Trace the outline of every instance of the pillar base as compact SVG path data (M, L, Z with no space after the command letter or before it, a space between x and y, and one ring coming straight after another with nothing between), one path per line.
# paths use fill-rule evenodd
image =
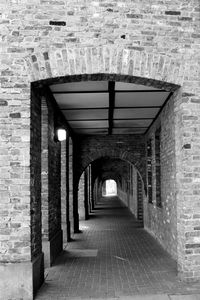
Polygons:
M7 263L0 263L0 300L7 299L21 299L32 300L37 291L40 287L44 281L44 257L42 253L36 257L32 262Z
M53 263L57 257L63 249L63 231L61 230L58 232L57 232L55 236L48 241L49 240L43 240L42 242L42 246L44 254L44 262L45 268L49 268Z

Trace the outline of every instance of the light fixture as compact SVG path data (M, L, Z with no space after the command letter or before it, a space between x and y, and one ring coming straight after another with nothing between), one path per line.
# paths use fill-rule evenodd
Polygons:
M58 128L56 131L56 136L57 140L61 142L62 141L66 140L67 135L66 130L62 128Z

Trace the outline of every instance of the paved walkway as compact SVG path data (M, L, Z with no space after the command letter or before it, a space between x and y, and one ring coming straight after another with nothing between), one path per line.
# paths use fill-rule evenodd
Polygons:
M75 235L75 241L67 244L64 251L57 260L54 266L47 270L46 280L35 299L40 300L46 300L57 299L62 300L73 299L99 299L144 300L200 300L200 286L196 283L187 284L180 281L176 275L176 264L164 250L159 245L140 225L133 217L127 208L123 207L117 197L112 198L102 198L97 210L93 213L90 220L81 222L80 227L84 233Z

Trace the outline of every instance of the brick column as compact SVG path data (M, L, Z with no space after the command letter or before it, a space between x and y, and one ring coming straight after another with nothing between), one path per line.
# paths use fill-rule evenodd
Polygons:
M42 247L44 254L45 267L50 267L57 256L62 250L63 245L62 244L63 237L61 227L61 143L55 141L55 130L57 119L59 118L59 114L56 110L54 102L49 97L45 92L42 101L42 151L41 155L42 159L42 225Z
M41 113L40 100L32 93L32 101L30 101L30 95L26 89L19 89L19 94L12 94L7 93L8 100L2 102L0 127L2 146L0 146L0 179L1 183L0 200L0 216L1 220L0 239L0 295L1 299L14 299L19 298L28 299L33 299L33 295L43 282L44 276L43 256L41 242ZM16 107L12 108L15 101L15 95L23 95L23 100L26 104L23 111L18 112Z
M88 193L90 212L91 212L93 208L92 203L92 193L91 195L92 191L92 187L91 172L91 165L89 165L88 168Z
M84 198L85 214L85 220L89 219L88 203L88 179L87 168L84 172Z
M68 231L67 227L68 225L67 223L68 219L67 215L68 213L67 200L68 202L67 191L68 187L67 186L67 146L67 141L62 141L61 144L61 221L63 233L63 241L66 242L67 242L68 238Z
M57 117L57 113L52 103L48 100L48 115L49 113L48 120L48 165L49 173L48 171L49 193L48 199L49 205L49 209L48 213L49 215L49 225L48 240L48 244L50 256L50 266L55 259L62 250L63 244L63 236L61 226L61 143L55 141L55 129L56 125L55 122Z
M81 176L79 181L78 192L78 206L79 220L81 220L85 219L85 203L84 194L85 182L85 178L84 171Z
M48 244L49 224L49 203L48 199L49 195L49 182L48 177L49 179L48 170L49 172L48 165L48 156L49 158L48 151L48 109L45 97L42 97L41 102L41 132L42 136L41 137L41 170L41 198L42 220L42 249L44 253L44 259L45 267L49 267L50 265L50 252L48 248Z
M71 230L70 215L70 211L69 194L69 187L70 189L69 180L69 139L70 139L68 134L66 142L66 213L67 231L67 241L68 243L71 239Z
M69 183L69 220L71 229L74 227L73 209L73 143L71 137L69 137L69 146L68 161L68 165ZM71 232L71 236L73 236L73 234L72 229Z
M190 93L186 92L189 88L184 87L180 92L175 102L175 110L176 114L175 123L175 135L176 149L175 153L176 163L176 189L177 211L177 244L178 266L179 275L182 279L192 281L200 280L200 168L199 143L200 135L199 131L200 113L199 114L200 100L195 94L195 87L197 92L199 90L195 86L195 82L192 81L188 83L188 87L194 92ZM189 105L190 109L187 108Z

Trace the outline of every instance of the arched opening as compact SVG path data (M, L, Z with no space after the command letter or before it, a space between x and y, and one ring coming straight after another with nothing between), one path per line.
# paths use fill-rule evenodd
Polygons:
M144 190L147 185L146 174L146 140L151 134L154 148L157 129L164 124L160 131L161 138L166 126L161 114L165 104L169 99L173 102L172 93L174 87L165 85L159 87L158 83L146 86L142 85L142 82L131 82L131 78L120 80L114 76L110 79L108 74L105 77L92 79L92 75L86 81L87 76L81 81L79 76L75 81L68 82L64 79L59 82L49 82L48 93L45 88L43 92L48 95L57 108L54 118L55 123L65 123L70 133L68 148L68 161L62 165L61 172L65 172L66 167L69 175L68 186L68 203L64 208L68 207L70 230L70 234L79 233L79 221L84 222L90 217L99 216L101 212L114 217L116 212L123 207L125 211L129 211L134 218L136 226L143 227L143 216L145 212L145 225L153 231L158 228L157 236L162 238L164 230L156 224L160 221L153 217L155 210L157 214L157 206L153 210L146 201ZM57 223L55 230L59 228L60 209L59 198L57 204L52 201L53 208L51 217L55 217ZM154 174L152 178L152 197L154 197L158 183L158 176ZM160 154L161 148L157 142L156 154ZM51 143L56 149L59 158L59 145ZM161 191L161 175L159 175L160 182L159 186ZM106 198L107 202L102 201L102 195ZM156 160L151 158L152 165ZM158 169L152 166L153 172ZM59 160L56 161L58 167L60 164ZM167 108L164 114L169 114ZM54 134L52 129L51 134L52 139ZM117 195L116 199L110 195ZM81 230L85 228L81 223ZM114 199L109 202L109 197ZM160 201L162 200L160 191Z
M102 187L102 196L107 197L113 196L117 196L117 184L115 180L111 179L108 179L104 181Z

